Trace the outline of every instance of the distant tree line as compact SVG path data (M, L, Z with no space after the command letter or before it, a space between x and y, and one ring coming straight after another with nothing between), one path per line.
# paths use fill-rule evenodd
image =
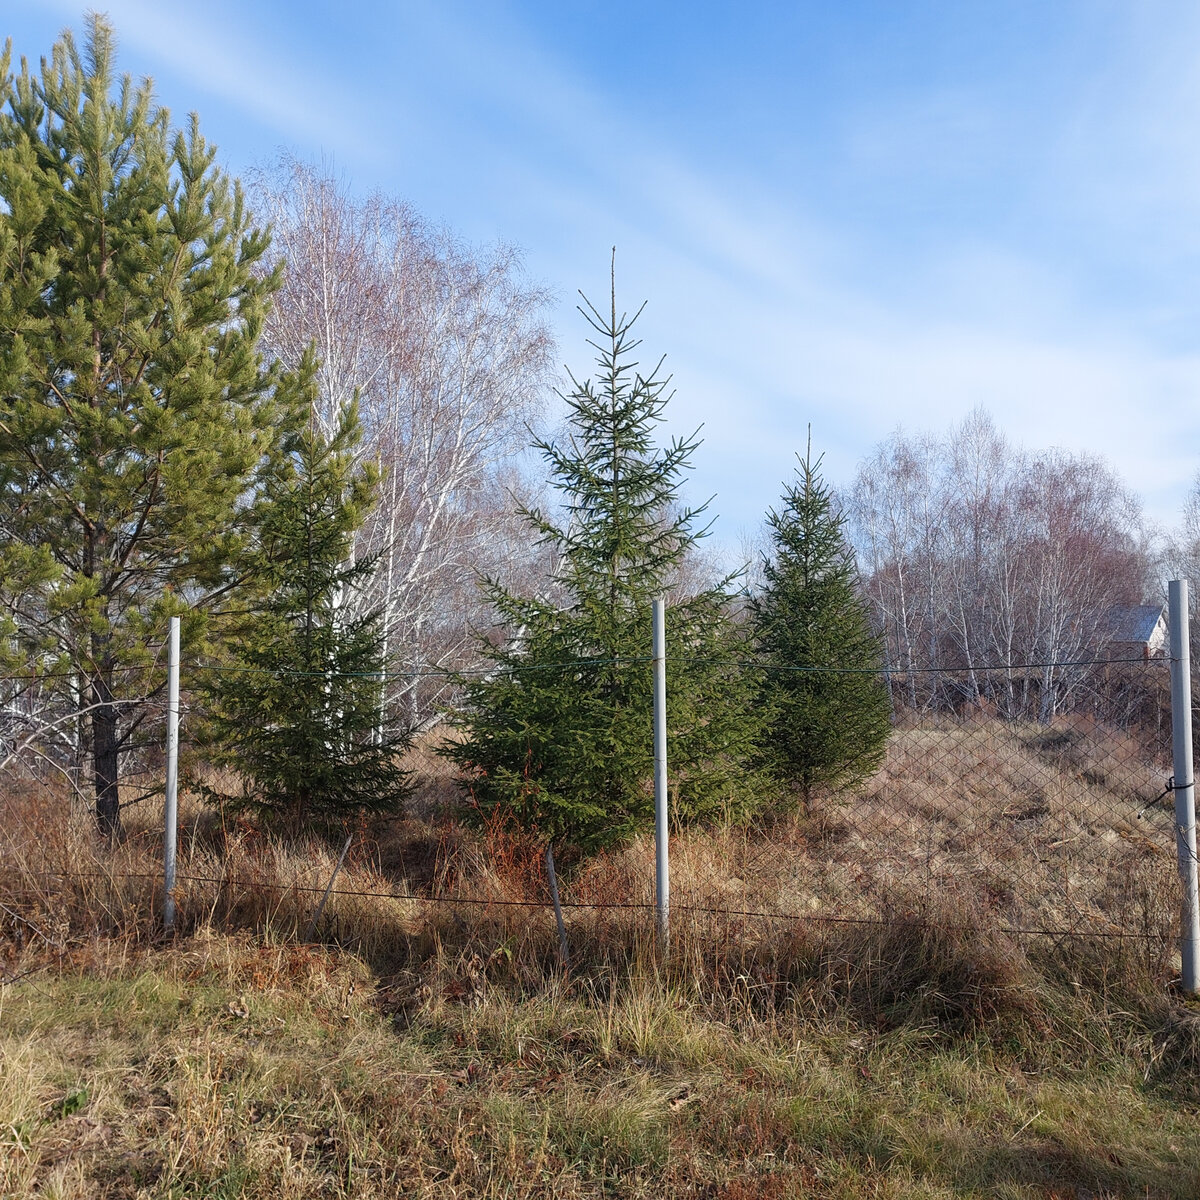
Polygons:
M892 435L861 465L844 498L863 583L884 638L896 699L912 707L987 700L1008 715L1048 718L1071 701L1073 689L1095 672L1081 664L1107 654L1108 619L1115 607L1136 604L1159 590L1151 582L1152 550L1136 498L1109 467L1095 456L1054 450L1032 454L1009 443L984 411L975 411L945 437ZM954 675L920 674L930 667L953 668Z

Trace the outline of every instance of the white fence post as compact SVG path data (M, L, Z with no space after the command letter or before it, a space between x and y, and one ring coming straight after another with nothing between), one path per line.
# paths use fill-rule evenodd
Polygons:
M661 944L666 947L669 940L669 873L668 850L669 828L667 802L666 682L665 659L665 599L654 598L652 607L653 625L652 644L653 666L653 699L654 785L656 852L656 897L658 932Z
M178 749L180 663L180 617L170 617L168 645L168 677L166 767L164 821L164 897L163 910L164 930L169 933L173 931L175 916L174 891L176 880Z
M1198 955L1200 951L1200 892L1198 888L1195 798L1193 759L1188 592L1187 580L1169 581L1170 654L1175 821L1178 867L1182 884L1181 940L1181 983L1184 991L1193 995L1200 990Z

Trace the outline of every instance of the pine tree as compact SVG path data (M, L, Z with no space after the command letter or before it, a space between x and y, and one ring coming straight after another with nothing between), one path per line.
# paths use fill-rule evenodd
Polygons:
M695 529L700 511L677 506L677 490L698 442L693 436L656 448L653 435L669 398L660 365L644 376L632 356L639 343L630 334L639 313L618 316L614 293L609 317L585 300L580 310L596 335L599 373L596 382L570 379L567 443L535 442L563 499L564 524L535 509L522 513L539 538L554 551L559 566L555 582L565 601L523 598L492 582L488 592L511 639L488 652L494 665L486 678L468 685L459 722L468 735L446 753L460 765L473 810L484 819L508 822L545 839L588 850L622 841L652 819L651 600L665 590L704 530ZM744 812L757 801L757 776L745 768L758 732L755 706L738 668L738 646L727 589L720 585L667 607L669 756L672 813L676 823Z
M113 834L119 826L119 764L148 715L146 668L173 612L190 611L184 637L199 637L197 613L233 583L229 567L245 537L260 473L271 466L283 434L297 418L302 381L262 367L254 347L276 277L256 270L268 241L246 213L240 189L218 170L194 116L186 132L171 131L167 112L155 105L150 85L114 76L114 34L102 18L92 16L83 53L66 33L36 76L24 63L14 80L9 45L0 56L0 525L0 597L8 633L28 662L71 683L64 702L85 712L97 816L102 829Z
M353 469L353 451L359 435L355 410L344 411L333 437L326 442L313 421L295 440L289 465L269 483L259 541L250 564L260 600L236 625L233 659L216 667L209 690L213 708L209 731L216 760L236 768L244 783L238 795L209 794L225 803L282 820L292 827L335 824L360 812L396 810L410 788L398 759L410 743L406 731L381 737L379 717L384 675L383 636L380 611L356 617L351 592L366 582L374 563L369 560L349 561L354 535L369 507L374 482L369 468Z
M764 560L765 587L751 602L757 650L764 672L764 702L771 714L771 733L767 761L773 772L798 790L808 810L817 790L851 786L867 777L881 764L890 730L890 702L881 674L883 663L882 645L871 629L868 612L859 594L853 554L845 535L845 522L821 476L819 457L814 463L810 444L798 468L798 481L786 489L781 508L767 515L773 553Z

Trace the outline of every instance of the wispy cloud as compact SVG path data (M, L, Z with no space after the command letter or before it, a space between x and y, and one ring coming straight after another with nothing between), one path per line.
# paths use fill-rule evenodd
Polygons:
M981 403L1014 438L1032 446L1058 444L1105 454L1143 494L1153 515L1172 519L1200 450L1200 167L1192 145L1200 114L1200 12L1188 5L1147 0L1146 6L1057 9L1053 51L1017 21L978 78L959 62L937 79L912 72L898 85L849 95L817 141L803 141L803 113L756 113L787 156L760 161L648 108L637 81L619 77L620 46L597 40L597 64L564 58L533 7L420 3L349 7L355 62L294 37L282 49L222 0L219 24L189 3L111 0L110 11L126 44L253 117L304 153L332 152L361 170L355 185L397 190L475 237L497 232L524 243L534 272L560 286L562 356L579 368L583 331L571 312L577 285L597 298L607 289L607 248L617 242L620 294L631 303L650 297L644 325L648 355L666 350L679 387L670 422L679 431L704 421L708 441L697 460L693 489L721 494L717 506L732 526L753 523L775 498L810 419L832 475L843 477L894 426L942 429ZM74 6L50 0L68 20L78 20Z
M106 0L104 10L115 26L120 45L138 52L136 58L170 69L202 95L217 96L269 130L282 140L365 159L372 147L370 123L353 94L333 80L314 87L313 80L322 76L317 64L282 60L272 45L259 38L252 27L236 9L223 9L217 22L209 6L148 0ZM59 12L67 25L80 28L80 7L69 0L42 0L43 5ZM126 66L133 55L124 53L122 65ZM136 74L154 74L144 69Z

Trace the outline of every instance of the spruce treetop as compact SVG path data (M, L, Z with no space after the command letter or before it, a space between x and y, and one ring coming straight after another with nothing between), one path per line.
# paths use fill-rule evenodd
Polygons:
M656 447L654 433L674 392L667 392L672 378L661 374L665 356L646 374L632 354L643 344L631 333L646 304L631 315L617 311L614 268L610 314L606 317L581 293L583 303L576 307L597 337L586 340L598 353L596 377L581 381L568 369L572 390L558 394L567 406L569 435L566 446L539 439L534 444L546 461L553 484L565 496L566 526L557 525L538 510L526 512L545 540L558 547L570 586L579 593L605 595L610 606L644 604L667 585L672 571L705 531L693 528L704 508L677 507L677 492L699 441L697 434L671 440L662 450Z
M781 507L769 510L766 517L773 553L764 558L762 569L766 597L754 605L763 623L759 636L767 644L777 639L795 648L808 636L815 653L831 653L832 629L814 623L824 611L824 596L853 586L856 576L855 560L845 532L845 518L834 506L833 494L821 475L822 455L812 459L811 439L804 458L797 457L797 481L786 486ZM803 665L814 666L827 665L812 659Z
M585 299L580 309L594 336L587 342L598 352L598 375L582 383L572 374L566 444L537 441L563 502L566 522L556 522L540 511L524 510L533 527L558 553L558 600L521 597L493 583L489 593L511 641L485 649L498 668L489 678L468 683L459 722L467 736L445 752L461 766L471 812L584 851L621 842L652 818L651 599L669 589L675 573L703 531L694 529L699 511L678 505L678 488L698 442L695 435L657 446L654 435L670 398L661 360L646 374L633 356L639 345L631 331L641 312L618 313L614 292L607 316ZM675 823L746 812L755 790L746 765L758 728L752 697L736 667L737 649L728 593L717 585L667 608L667 632L688 649L671 667L668 688L668 756L672 766L672 804Z

